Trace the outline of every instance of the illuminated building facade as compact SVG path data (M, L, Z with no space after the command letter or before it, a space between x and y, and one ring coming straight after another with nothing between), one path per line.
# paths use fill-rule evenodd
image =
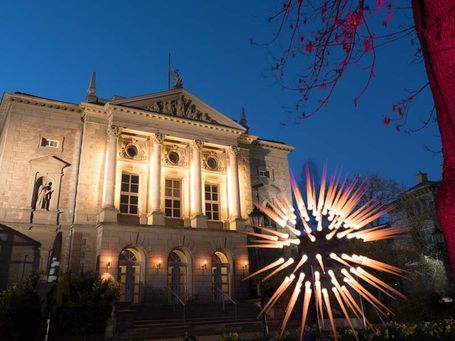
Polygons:
M290 193L288 162L287 154L294 149L286 144L261 139L248 133L244 111L240 124L219 112L182 88L138 97L103 99L96 96L93 78L86 101L79 104L72 104L19 93L5 93L0 106L0 223L34 245L33 262L19 249L2 259L10 265L0 276L4 287L23 278L32 268L45 270L56 233L62 232L63 238L61 270L66 271L97 271L102 275L120 281L122 288L122 300L135 303L154 301L167 298L206 302L219 299L224 295L240 299L250 294L242 278L248 271L249 265L246 236L236 232L245 229L257 185L276 186ZM18 271L28 258L27 271Z

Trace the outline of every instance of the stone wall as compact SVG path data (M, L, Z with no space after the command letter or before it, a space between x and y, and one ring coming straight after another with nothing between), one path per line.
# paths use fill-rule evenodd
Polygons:
M167 277L167 261L169 253L176 248L183 250L189 259L188 270L188 298L200 302L207 302L211 300L212 285L211 280L211 258L215 251L221 250L227 254L230 259L231 287L231 296L235 299L246 298L249 294L248 282L242 282L242 278L248 274L248 269L243 268L248 264L247 242L246 236L236 232L205 229L191 229L162 227L125 226L115 225L103 225L99 227L100 231L101 245L99 251L100 273L108 272L117 279L118 256L124 248L131 247L139 251L142 258L142 274L141 272L143 290L142 299L148 301L156 301L166 297ZM111 266L109 270L105 267L110 258ZM205 269L203 266L205 261L207 265ZM156 266L160 263L160 268Z
M0 169L0 220L7 222L30 222L30 216L32 204L32 193L34 189L34 181L37 175L30 161L48 158L49 162L61 162L63 175L57 181L61 181L60 189L55 187L50 201L58 202L57 208L61 211L58 218L60 223L70 223L72 218L76 181L76 173L81 133L81 127L80 114L76 111L67 111L48 108L42 106L26 104L13 101L7 113L8 118L3 129L4 138L2 142L2 163ZM59 148L40 147L41 137L58 140L60 144ZM41 174L46 172L46 166L43 165Z
M77 198L75 224L92 224L96 223L98 214L100 213L103 189L104 168L106 144L107 122L101 117L88 114L84 116L84 131L81 156L78 186L78 193Z
M267 185L261 190L271 191L280 190L287 194L290 199L292 198L290 183L288 155L292 148L282 148L282 149L259 142L260 143L254 143L248 146L250 150L250 160L251 186L254 188L264 183ZM269 178L259 178L259 171L267 171L269 174Z

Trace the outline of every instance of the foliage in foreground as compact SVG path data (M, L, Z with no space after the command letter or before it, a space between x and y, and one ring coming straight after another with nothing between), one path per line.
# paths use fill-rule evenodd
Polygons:
M90 272L82 273L69 273L61 276L59 282L52 295L51 310L51 328L52 334L65 335L79 334L98 333L103 332L106 325L106 321L110 315L113 303L118 300L120 291L118 285L110 280L102 280L96 273Z
M41 304L39 295L35 291L38 281L39 275L33 274L22 282L11 286L6 290L0 293L0 337L14 337L20 339L32 339L38 335L43 335L44 327L44 320L41 314Z
M438 322L422 322L413 324L409 324L394 322L390 322L380 325L375 325L374 330L360 330L356 331L355 336L353 331L349 329L338 329L339 336L341 341L381 341L386 340L409 341L451 341L455 340L455 321L452 317ZM305 334L305 340L333 340L333 335L329 332L320 333L316 326L312 328L307 328ZM299 330L286 332L281 341L291 341L298 340ZM277 341L272 336L268 341ZM221 339L230 341L235 339ZM242 338L238 338L234 340L242 340ZM263 339L259 338L258 341Z
M68 335L98 333L104 332L107 320L110 314L113 303L119 299L119 286L111 281L101 280L97 274L91 272L60 275L59 283L48 296L48 307L51 317L50 332L54 335ZM37 292L39 275L32 275L24 281L13 285L0 294L0 339L7 338L22 340L43 339L48 312L43 312L41 299Z

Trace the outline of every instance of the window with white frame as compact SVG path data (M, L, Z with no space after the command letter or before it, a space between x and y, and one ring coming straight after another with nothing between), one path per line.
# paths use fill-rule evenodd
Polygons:
M205 187L205 214L208 218L208 220L216 221L220 220L219 214L220 210L219 201L219 186L215 184L206 184Z
M175 179L165 179L165 217L180 218L181 216L181 180Z
M41 137L40 147L59 148L60 146L60 141L58 140L49 139L44 137Z
M139 186L139 176L137 175L122 172L121 183L120 206L120 213L125 214L138 215L138 208Z

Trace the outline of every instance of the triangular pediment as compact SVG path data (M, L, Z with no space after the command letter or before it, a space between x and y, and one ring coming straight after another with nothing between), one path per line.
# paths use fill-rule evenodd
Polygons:
M109 102L112 105L117 105L149 111L161 114L174 116L207 123L224 126L239 130L246 131L246 128L215 109L184 89L180 88L171 90L164 92L141 96L117 99Z

